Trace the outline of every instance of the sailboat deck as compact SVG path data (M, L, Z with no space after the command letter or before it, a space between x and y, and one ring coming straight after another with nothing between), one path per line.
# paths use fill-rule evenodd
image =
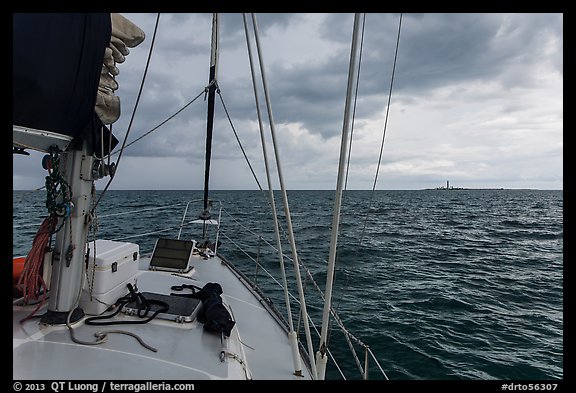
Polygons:
M125 334L110 333L106 342L99 345L84 345L72 341L69 330L66 326L49 326L40 323L39 318L33 318L21 324L20 320L26 317L36 306L13 306L13 379L75 379L160 380L247 379L311 379L308 371L302 363L304 377L294 376L291 349L285 329L263 305L264 300L248 288L218 256L208 259L193 255L193 270L185 274L178 274L148 270L149 258L141 258L137 281L138 291L170 295L172 285L193 284L200 287L209 282L219 283L223 289L222 299L236 323L229 337L221 341L220 335L204 331L202 323L196 321L180 323L156 318L145 324L129 325L93 326L84 324L86 317L74 324L74 336L80 340L94 342L96 332L122 330L138 335L146 344L156 348L156 353L139 344L135 338ZM134 317L119 313L112 320L134 320ZM228 354L222 361L221 355L223 349ZM41 310L36 313L40 316L45 311Z

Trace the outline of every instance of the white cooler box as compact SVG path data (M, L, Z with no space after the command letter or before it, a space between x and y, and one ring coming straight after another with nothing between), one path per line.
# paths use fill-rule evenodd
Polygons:
M139 246L133 243L105 240L96 240L95 252L96 257L94 262L94 242L89 242L88 246L90 250L87 273L87 277L80 302L80 306L86 314L93 315L98 315L105 311L109 306L115 303L117 299L128 293L127 284L131 283L133 286L135 277L138 272L139 258ZM90 300L90 289L92 289L92 300Z

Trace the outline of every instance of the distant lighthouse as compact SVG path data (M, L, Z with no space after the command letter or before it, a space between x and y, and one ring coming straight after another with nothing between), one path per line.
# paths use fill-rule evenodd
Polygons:
M447 189L449 189L449 182L447 179L446 188Z

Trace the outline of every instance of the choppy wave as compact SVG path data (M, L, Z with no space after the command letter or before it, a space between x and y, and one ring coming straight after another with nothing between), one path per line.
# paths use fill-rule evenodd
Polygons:
M369 207L369 191L345 191L334 290L334 305L348 329L368 344L391 379L563 379L563 191L497 190L425 191L378 191ZM289 191L290 204L300 259L312 272L314 278L323 288L332 217L333 191ZM263 194L256 191L214 191L211 197L223 201L229 213L250 223L250 228L259 228L264 240L275 245L271 220ZM242 244L248 253L241 253L223 237L220 250L253 277L257 274L249 257L260 260L271 272L277 272L277 259L261 240L223 215L222 231ZM102 213L180 203L201 197L201 191L110 191L101 204ZM21 226L42 220L44 207L42 193L28 194L15 191L13 253L20 256L26 253L36 228ZM152 212L129 218L101 218L99 233L104 237L113 238L138 232L149 232L170 226L178 229L182 215L177 209L170 219ZM333 353L347 351L347 343L334 329L329 344ZM339 363L347 375L357 378L356 364L349 356ZM283 304L282 291L270 284L271 299L281 308ZM140 244L142 252L151 252L156 236L147 236ZM311 301L309 305L312 318L319 324L320 305ZM336 369L330 366L328 376L340 378ZM370 376L379 378L377 370L371 369ZM259 274L257 282L265 284ZM286 245L285 254L292 256Z

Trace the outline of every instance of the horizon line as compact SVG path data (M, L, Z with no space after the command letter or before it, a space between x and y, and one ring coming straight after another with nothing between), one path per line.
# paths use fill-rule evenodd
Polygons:
M523 190L546 191L563 191L563 189L556 189L526 188L514 188L492 187L472 188L465 187L461 188L448 189L444 188L428 188L406 189L378 189L374 190L368 189L354 189L342 190L345 191L471 191L492 190L497 191L504 190ZM184 191L203 192L203 189L110 189L106 191ZM214 189L210 190L216 192L227 191L267 191L269 190L249 189ZM333 189L305 189L296 188L294 189L287 189L287 191L337 191ZM42 191L42 189L13 189L13 191L22 191L29 192ZM96 189L97 192L104 191L101 189ZM281 189L273 189L273 191L281 191Z

